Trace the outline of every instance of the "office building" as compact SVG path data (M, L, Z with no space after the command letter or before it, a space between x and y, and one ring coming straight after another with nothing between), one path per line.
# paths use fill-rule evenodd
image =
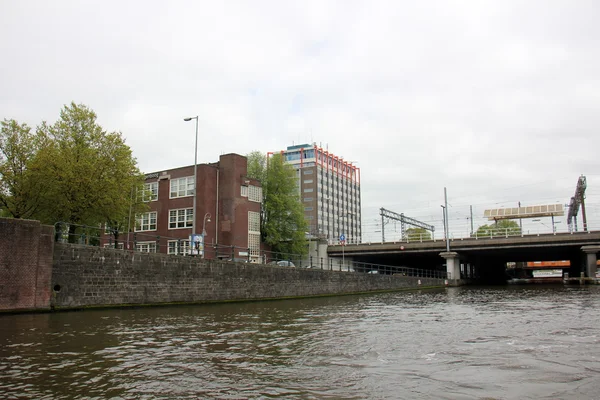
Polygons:
M287 147L285 151L281 152L284 160L296 169L299 193L304 207L305 217L308 223L310 236L327 239L330 244L337 244L343 237L348 244L361 243L361 206L360 183L360 169L351 162L347 161L316 145L302 144Z

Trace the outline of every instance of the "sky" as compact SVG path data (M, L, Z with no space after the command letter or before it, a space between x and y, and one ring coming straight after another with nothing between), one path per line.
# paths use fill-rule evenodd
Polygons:
M600 1L568 0L326 1L158 1L0 0L0 117L38 126L42 121L55 122L63 106L74 101L94 109L105 131L121 131L144 173L194 164L195 121L184 123L183 117L198 116L198 163L216 162L221 154L278 151L295 144L315 143L361 168L363 241L382 241L380 207L436 226L436 238L443 232L442 207L447 189L449 233L455 239L469 234L471 221L475 227L490 223L482 217L485 209L543 204L568 204L581 174L587 178L586 207L589 229L600 229L600 23ZM548 218L521 221L526 232L549 231L553 222ZM400 224L385 220L385 240L400 238ZM557 231L567 229L566 216L554 218Z

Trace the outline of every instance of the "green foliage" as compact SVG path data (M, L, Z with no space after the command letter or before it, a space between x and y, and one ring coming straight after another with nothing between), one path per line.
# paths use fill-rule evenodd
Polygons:
M14 120L5 120L1 122L0 137L0 206L2 210L2 216L10 216L16 218L33 218L39 209L41 197L44 193L45 185L36 177L31 168L32 162L40 146L40 141L36 134L31 132L31 128L25 124L20 124Z
M4 148L11 149L10 156L4 156L2 160L14 160L12 169L2 170L2 193L8 200L1 199L3 207L15 217L35 218L51 225L59 221L68 223L70 238L79 225L97 226L108 222L113 227L133 226L133 221L129 221L129 216L146 208L137 193L144 190L144 177L140 172L130 149L119 132L105 132L96 121L96 114L85 105L72 103L62 108L59 120L51 125L44 122L38 127L35 135L31 134L30 129L13 121L5 121L2 126L2 143L16 143ZM16 135L20 141L7 140ZM18 170L26 173L14 174ZM31 204L22 201L27 198ZM22 210L31 210L26 213Z
M427 230L423 228L413 227L415 228L410 228L406 229L406 238L411 241L430 240L432 239L431 233Z
M279 153L269 159L263 183L263 203L264 209L261 224L261 233L265 242L276 252L304 255L307 251L307 242L305 233L307 228L307 224L304 218L304 212L296 184L296 170L290 165L284 163Z
M477 237L504 236L508 235L511 236L520 235L521 231L520 227L518 223L512 220L501 220L492 225L483 225L478 228L476 234Z
M266 181L267 163L267 158L265 154L264 154L259 151L253 151L247 155L247 176L250 178L259 180L263 185Z

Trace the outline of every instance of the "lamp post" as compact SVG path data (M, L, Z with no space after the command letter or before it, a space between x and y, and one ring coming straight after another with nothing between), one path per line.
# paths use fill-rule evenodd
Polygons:
M446 237L446 251L450 253L450 237L448 215L448 208L447 191L445 186L444 188L444 197L445 203L443 208L444 210L444 225Z
M446 251L448 252L450 251L449 240L448 228L447 219L447 205L441 205L443 212L443 221L444 233L444 237L446 241Z
M191 238L193 242L196 234L196 221L197 217L196 213L197 203L197 155L198 133L198 116L194 117L190 117L184 118L184 121L188 122L194 119L196 120L195 133L195 145L194 168L194 185L193 206L193 210L192 233Z
M206 257L205 256L205 250L204 252L205 246L205 238L206 234L205 225L207 221L210 222L211 214L207 212L208 213L205 213L203 221L202 236L203 249L202 258Z
M440 205L440 206L442 209L442 218L444 234L444 239L446 239L447 235L446 231L445 214L445 207L444 205Z

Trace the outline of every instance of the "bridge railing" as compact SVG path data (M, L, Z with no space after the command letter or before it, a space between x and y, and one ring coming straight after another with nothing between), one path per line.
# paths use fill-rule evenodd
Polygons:
M360 262L351 262L352 272L372 274L377 274L394 275L412 277L428 278L447 279L448 275L446 269L423 269L404 266L398 266Z
M521 229L517 227L507 228L492 228L480 230L472 232L461 230L452 230L449 236L451 241L471 239L479 240L482 239L494 239L514 237L539 236L545 235L586 234L600 231L600 229L596 229L588 224L585 231L580 227L576 230L565 227L560 227L556 225L554 229L545 225L542 227L529 227ZM413 243L436 242L446 242L446 237L433 237L428 233L413 233L407 237L388 240L385 243ZM377 243L384 243L380 241L366 241L359 244L366 245Z
M175 237L164 235L158 235L153 232L135 231L131 232L115 229L101 225L96 226L64 223L66 222L58 222L54 224L55 230L55 241L90 246L109 248L117 250L151 253L165 253L171 255L182 255L186 256L192 254L189 237ZM283 261L289 265L307 266L302 255L298 254L267 251L259 249L230 245L207 243L198 248L200 254L207 259L216 259L228 261L260 263L266 264Z

